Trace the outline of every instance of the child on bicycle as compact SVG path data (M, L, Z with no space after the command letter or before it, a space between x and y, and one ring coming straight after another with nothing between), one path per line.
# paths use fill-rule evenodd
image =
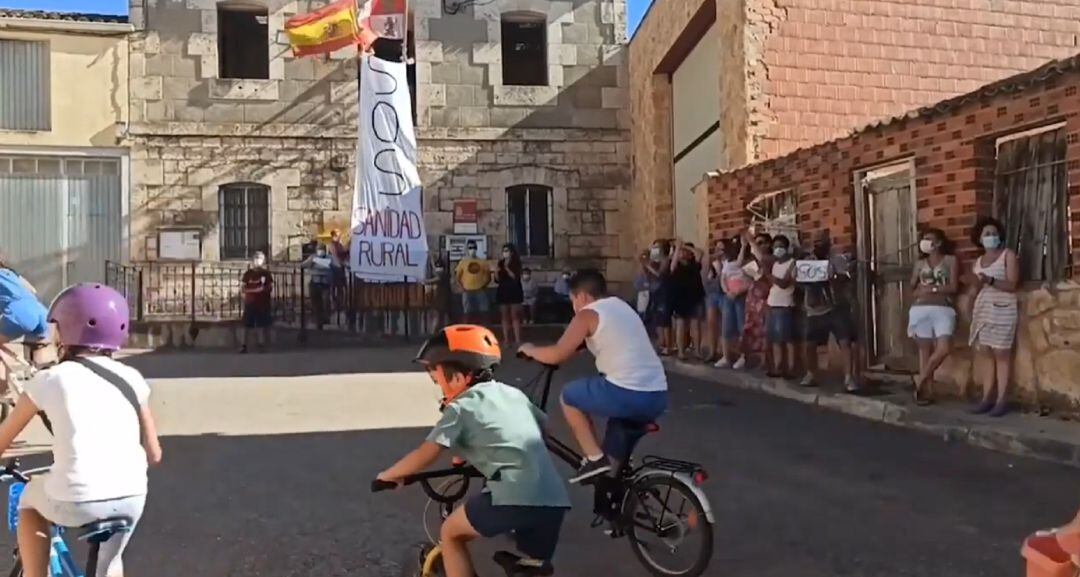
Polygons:
M110 517L125 516L137 523L143 511L147 492L147 466L161 461L161 450L148 400L150 392L148 384L137 370L110 358L126 342L130 323L128 305L124 297L109 287L96 284L80 284L67 288L55 299L48 313L49 323L54 323L60 349L60 363L37 373L27 385L10 416L0 426L0 453L6 450L40 410L47 417L54 435L52 471L34 477L24 490L19 505L18 544L26 577L47 577L50 546L50 526L77 527ZM122 577L122 554L131 532L118 534L101 545L96 574L103 577Z
M578 483L611 471L613 467L608 455L621 453L616 447L599 447L589 415L624 419L646 423L656 420L667 408L667 385L666 374L639 315L630 305L621 299L608 295L605 277L598 271L582 270L569 281L570 296L575 316L555 346L542 347L526 344L519 349L522 354L545 364L559 365L574 355L584 343L595 357L597 370L600 374L568 383L562 391L561 402L566 419L585 456L584 463L570 482ZM618 442L614 436L609 442Z
M442 416L423 444L378 476L381 481L398 482L431 466L447 448L466 460L487 478L487 488L453 512L442 525L441 542L443 561L447 577L474 577L474 571L466 544L477 538L513 533L517 547L527 557L518 562L524 572L533 569L547 574L556 548L565 511L570 507L569 497L545 444L542 429L545 415L519 390L494 380L494 371L501 360L500 346L491 331L483 327L470 325L453 325L445 328L425 343L416 358L443 392Z
M48 337L48 326L45 307L38 301L34 287L24 278L16 272L0 256L0 371L0 393L7 391L9 373L11 366L10 361L17 357L6 348L7 343L28 337L43 340Z

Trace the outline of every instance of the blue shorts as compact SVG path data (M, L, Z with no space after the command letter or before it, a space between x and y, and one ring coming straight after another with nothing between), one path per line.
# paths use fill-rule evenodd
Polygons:
M491 493L484 492L473 496L465 504L465 513L470 525L483 537L489 538L512 533L517 549L524 555L533 559L548 561L552 559L558 544L561 527L567 509L555 507L515 506L493 506Z
M488 312L489 306L488 294L484 289L477 291L464 291L462 294L463 312L467 314L484 313Z
M732 298L725 295L722 302L722 308L723 338L728 339L736 339L740 338L743 332L745 324L745 307L746 299L745 295Z
M0 313L0 334L10 341L25 337L43 339L48 336L48 311L37 299L24 299L9 303L8 307Z
M668 391L645 392L629 390L613 384L601 375L595 375L570 382L564 387L561 397L563 402L588 414L608 418L614 418L643 423L655 422L665 411L668 403ZM606 434L603 445L604 452L608 455L619 455L623 453L620 436ZM610 425L607 432L612 432Z
M792 307L769 307L767 318L767 339L770 344L787 344L795 342L795 309Z
M714 293L707 293L705 299L705 305L707 310L722 310L725 296L722 292L718 292Z
M267 328L271 326L273 321L271 311L265 308L248 304L244 306L242 319L244 327L249 328Z

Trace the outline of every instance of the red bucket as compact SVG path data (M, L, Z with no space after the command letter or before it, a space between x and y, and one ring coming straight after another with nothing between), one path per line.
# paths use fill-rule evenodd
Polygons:
M1025 541L1021 552L1026 561L1026 577L1076 577L1078 569L1072 562L1069 554L1063 550L1054 534L1044 535L1031 535Z

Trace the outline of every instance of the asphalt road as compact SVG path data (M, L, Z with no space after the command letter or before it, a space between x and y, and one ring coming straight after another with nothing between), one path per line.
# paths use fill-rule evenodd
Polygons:
M131 360L155 380L156 409L164 413L166 462L152 473L148 510L127 554L128 577L396 576L405 546L423 539L422 516L424 501L419 489L372 496L367 486L375 474L422 439L435 412L425 376L408 373L411 350L329 351L241 357L224 354L149 355ZM717 516L715 553L707 575L731 577L830 577L837 576L1001 577L1024 575L1018 547L1025 534L1069 519L1080 503L1080 471L999 454L778 399L731 390L672 375L672 406L660 433L644 441L641 451L703 462L712 477L705 487ZM645 577L625 541L614 541L591 528L591 494L575 487L575 510L569 515L556 565L558 575ZM518 384L536 369L515 359L500 373L505 381ZM590 369L584 358L559 374L559 381ZM0 546L11 546L11 535L3 535Z

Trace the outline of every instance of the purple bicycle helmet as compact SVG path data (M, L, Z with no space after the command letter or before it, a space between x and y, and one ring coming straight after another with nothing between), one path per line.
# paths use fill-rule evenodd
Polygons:
M113 351L120 349L128 340L130 320L130 312L125 297L111 287L96 283L83 283L69 286L52 301L48 316L49 322L57 324L58 342L64 346L78 346Z

